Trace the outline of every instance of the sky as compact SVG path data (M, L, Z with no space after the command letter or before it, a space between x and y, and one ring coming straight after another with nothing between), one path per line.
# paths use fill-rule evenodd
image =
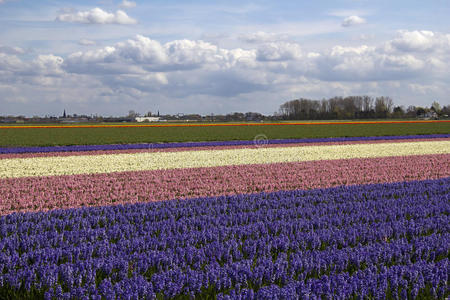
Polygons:
M152 1L110 0L93 1L15 0L0 0L0 115L23 115L28 116L61 115L64 109L70 114L122 116L133 110L142 114L149 112L165 114L187 113L220 114L252 111L273 115L285 101L299 98L320 99L336 96L362 95L391 97L396 105L430 106L434 100L445 106L450 103L450 0L408 1L377 0L297 1L288 0L256 1L156 0Z

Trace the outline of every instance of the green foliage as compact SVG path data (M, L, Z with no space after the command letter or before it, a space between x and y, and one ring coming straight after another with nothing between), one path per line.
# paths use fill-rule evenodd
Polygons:
M22 285L20 289L16 289L8 285L5 285L0 287L0 299L9 300L21 299L26 300L35 300L44 299L45 292L49 289L46 289L48 288L39 290L34 287L31 288L31 290L26 290Z
M345 124L337 125L333 124L315 125L284 125L280 126L264 125L242 126L184 127L162 127L88 128L0 128L0 147L29 146L83 145L106 144L151 143L198 141L253 140L257 134L264 134L270 139L315 138L338 137L379 136L450 133L450 123L395 123L391 124L381 123L379 124Z

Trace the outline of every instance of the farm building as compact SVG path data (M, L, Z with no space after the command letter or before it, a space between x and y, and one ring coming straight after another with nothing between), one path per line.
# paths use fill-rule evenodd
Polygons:
M159 117L137 117L135 118L136 122L159 122L161 118Z

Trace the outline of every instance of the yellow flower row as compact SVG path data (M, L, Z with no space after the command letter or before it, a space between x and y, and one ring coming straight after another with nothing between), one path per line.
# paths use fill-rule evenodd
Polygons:
M231 165L260 164L322 160L328 160L393 156L400 156L450 153L450 141L424 141L420 142L365 144L333 145L292 147L256 148L249 148L218 150L205 150L173 152L155 152L141 153L74 156L22 158L4 159L0 160L0 178L10 178L44 176L106 173L115 172L186 168L211 167Z

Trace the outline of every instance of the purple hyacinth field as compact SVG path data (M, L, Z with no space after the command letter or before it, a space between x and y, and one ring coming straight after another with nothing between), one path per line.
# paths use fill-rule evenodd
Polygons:
M449 279L450 263L450 171L449 134L444 135L282 140L266 140L261 143L242 141L191 143L14 148L0 149L0 242L0 299L334 299L446 299L450 296Z
M300 190L141 204L53 211L46 213L11 214L0 219L0 260L2 267L0 279L5 297L5 286L19 296L30 290L36 296L48 299L136 299L175 298L183 295L187 298L258 299L334 298L403 299L409 298L442 299L449 294L448 282L450 229L450 179L446 179L387 184L342 187L304 191Z

